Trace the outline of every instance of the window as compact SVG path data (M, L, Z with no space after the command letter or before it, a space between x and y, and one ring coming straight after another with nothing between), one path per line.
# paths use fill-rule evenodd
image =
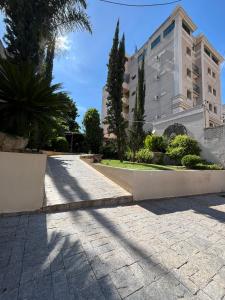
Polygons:
M187 99L191 99L190 100L192 99L192 94L190 90L187 90Z
M216 91L217 90L213 89L213 95L216 96Z
M212 88L209 84L208 86L208 92L211 93L212 93Z
M161 36L158 36L151 44L151 49L155 48L160 42L161 40Z
M208 68L208 74L211 75L211 70L212 69Z
M218 66L219 63L218 59L213 55L212 54L212 59Z
M187 70L187 77L191 78L191 71L188 67Z
M209 106L209 110L212 111L212 104L210 102Z
M136 91L133 91L132 94L133 97L136 93Z
M172 32L175 26L175 22L173 21L163 32L163 37L165 37L171 32Z
M191 50L188 46L186 49L186 54L190 56L191 56Z
M138 63L143 61L145 57L146 53L147 50L145 48L142 53L138 56Z
M204 51L210 58L211 55L210 51L205 47L204 46Z
M131 77L133 81L136 77L136 74Z
M182 24L183 29L190 35L191 34L191 30L190 29L185 21L183 21Z
M214 113L217 114L217 108L218 107L214 106Z
M212 77L215 78L216 78L216 76L215 72L212 72Z

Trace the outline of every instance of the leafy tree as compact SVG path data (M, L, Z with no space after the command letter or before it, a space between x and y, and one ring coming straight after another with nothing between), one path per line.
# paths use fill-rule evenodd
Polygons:
M45 79L35 72L33 66L28 64L16 65L7 60L0 59L0 100L0 130L5 132L24 137L38 141L42 133L48 128L56 128L58 120L64 120L70 108L68 104L68 98L67 94L61 91L61 85L59 84L50 85Z
M141 67L138 68L138 82L136 94L135 105L133 112L133 122L130 130L129 131L129 145L133 155L132 161L133 160L134 162L136 153L143 145L143 143L145 135L143 128L144 120L145 118L144 114L145 98L145 86L144 65L144 59L143 59Z
M102 145L103 135L103 131L101 127L100 126L100 118L99 114L97 110L93 108L90 108L85 114L83 122L83 124L85 128L86 139L89 149L92 153L99 153L100 146Z
M50 40L49 41L47 47L45 62L45 74L46 80L50 83L52 82L53 76L53 66L55 54L55 45L56 41L55 40L56 38L54 37Z
M79 130L79 126L77 122L76 123L76 118L79 117L78 112L78 110L76 104L72 99L68 97L68 102L69 110L67 114L66 115L66 123L70 132L78 132Z
M15 62L23 62L34 63L37 68L41 71L45 58L45 51L53 37L57 35L60 32L67 30L72 30L75 28L85 29L91 32L91 28L87 14L85 12L87 5L86 0L4 0L0 0L0 9L5 13L6 33L4 39L7 45L9 53L15 58ZM53 47L50 52L52 53Z
M123 89L122 87L124 79L125 67L126 58L125 55L125 39L124 35L119 42L119 20L117 24L112 47L109 58L108 69L108 74L106 86L106 91L108 92L107 103L107 115L104 122L106 124L108 124L108 132L113 133L116 137L117 149L119 158L122 162L125 149L125 145L127 121L126 122L122 114L122 101Z

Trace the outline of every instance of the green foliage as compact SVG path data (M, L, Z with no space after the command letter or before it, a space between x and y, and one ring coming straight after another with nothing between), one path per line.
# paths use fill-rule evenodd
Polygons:
M153 158L153 154L150 150L146 148L143 148L139 150L136 154L136 161L138 162L145 163L149 163L151 162Z
M110 141L106 141L102 147L101 152L103 154L103 158L107 158L111 159L116 158L114 159L118 158L117 147L116 142L113 140L108 140Z
M30 65L26 64L20 65L16 65L9 61L0 59L0 67L0 127L2 131L16 135L30 138L31 136L39 138L42 132L49 128L56 128L59 120L63 120L68 112L69 110L67 94L61 91L61 84L48 85L50 84L33 70L35 69Z
M80 127L79 126L77 122L76 123L76 118L79 117L78 110L75 101L73 101L69 96L68 99L68 103L69 109L66 115L66 125L68 126L68 130L71 132L78 132Z
M123 89L122 87L124 79L125 67L126 58L125 55L125 39L124 35L119 42L119 21L117 24L112 47L109 58L108 69L108 73L106 86L106 90L108 94L106 105L107 107L107 115L105 119L104 123L108 125L108 133L113 133L116 137L117 150L119 158L122 161L125 150L126 131L125 130L127 126L127 122L124 118L122 114L122 101Z
M165 138L163 136L151 135L147 135L144 142L145 147L151 151L156 152L165 152L167 147L167 143Z
M186 135L178 135L173 139L171 140L167 149L167 155L171 158L177 160L179 163L183 157L189 154L198 155L199 155L201 150L200 149L198 145L197 141L190 137Z
M186 167L189 168L194 168L197 164L201 164L202 162L202 160L200 156L194 155L189 154L189 155L184 156L181 160L181 164Z
M201 170L221 170L225 169L221 166L216 164L213 164L199 163L195 165L194 169Z
M143 59L141 68L138 69L138 83L134 109L133 116L133 122L130 130L129 131L129 144L131 151L133 154L131 159L134 160L136 152L143 146L143 143L145 134L143 129L144 117L145 94L145 87L144 66L144 59Z
M55 150L53 151L62 152L68 152L69 150L69 145L65 137L57 137L56 139L52 140L52 148Z
M101 127L100 126L100 118L99 114L97 110L93 108L90 108L85 114L83 122L83 124L85 127L86 140L90 151L93 153L99 153L100 148L102 144L103 138L103 131Z
M135 161L135 157L133 151L132 152L130 148L128 148L125 153L125 160L130 161Z
M76 28L84 29L90 31L91 29L88 16L85 12L87 5L86 0L28 0L0 0L0 9L5 13L6 32L4 39L8 47L9 53L13 55L16 63L24 62L33 63L36 68L40 70L41 65L44 61L46 49L49 40L56 34L61 33L66 30L72 30Z

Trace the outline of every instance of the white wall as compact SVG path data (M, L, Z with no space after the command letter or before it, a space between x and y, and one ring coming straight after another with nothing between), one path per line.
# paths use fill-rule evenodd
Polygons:
M20 212L37 210L41 208L43 204L44 190L44 179L46 164L46 154L36 154L0 152L0 213Z
M98 164L93 164L94 167L100 172L132 193L134 200L139 200L156 199L168 197L173 197L194 195L203 194L225 192L225 171L203 171L195 170L173 171L140 171L109 167Z

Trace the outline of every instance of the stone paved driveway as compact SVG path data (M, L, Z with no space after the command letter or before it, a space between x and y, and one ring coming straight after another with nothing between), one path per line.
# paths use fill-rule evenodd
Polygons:
M225 198L218 196L201 196L199 197L179 198L170 200L146 201L135 205L107 208L80 210L47 215L43 214L4 218L0 218L0 300L24 300L62 300L83 299L98 300L127 299L131 300L146 299L162 300L179 299L225 299Z
M49 157L47 163L46 177L45 181L46 201L46 205L49 206L59 204L65 204L75 202L80 202L84 201L122 197L131 195L129 193L98 172L81 160L78 155L61 155L57 156Z

